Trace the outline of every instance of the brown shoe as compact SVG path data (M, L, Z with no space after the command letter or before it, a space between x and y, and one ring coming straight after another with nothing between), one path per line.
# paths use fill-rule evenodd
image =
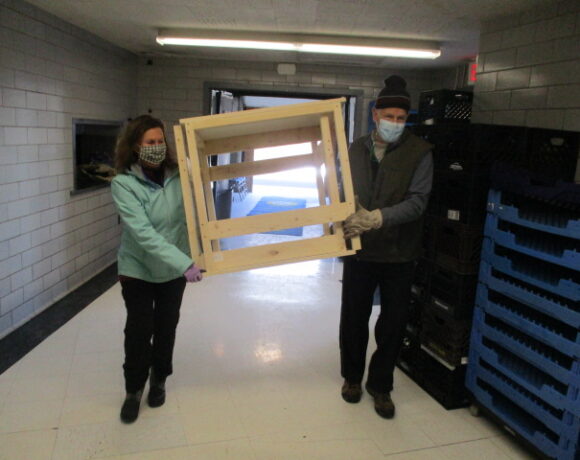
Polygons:
M395 407L388 392L382 393L377 392L370 388L367 382L365 386L367 391L374 399L374 404L375 410L379 416L389 419L393 418L395 414Z
M342 397L346 402L351 403L357 403L361 400L362 394L362 389L361 384L356 384L350 383L346 380L345 380L341 391Z

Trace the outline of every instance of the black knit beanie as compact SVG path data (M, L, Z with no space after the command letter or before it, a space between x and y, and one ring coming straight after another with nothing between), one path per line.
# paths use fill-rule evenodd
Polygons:
M406 81L400 76L396 75L392 75L385 80L385 87L380 92L376 100L375 107L378 109L394 107L403 109L408 112L410 110L411 102L409 93L406 90Z

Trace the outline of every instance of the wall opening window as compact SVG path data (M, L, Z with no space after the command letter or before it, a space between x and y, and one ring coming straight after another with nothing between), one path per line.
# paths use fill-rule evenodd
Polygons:
M82 119L73 119L73 150L74 172L74 188L73 193L90 190L108 185L114 176L113 161L116 142L122 123L118 121L113 121Z

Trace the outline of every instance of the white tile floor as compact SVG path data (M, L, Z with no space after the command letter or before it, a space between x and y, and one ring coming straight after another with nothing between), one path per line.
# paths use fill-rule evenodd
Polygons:
M397 369L394 396L398 413L394 420L383 420L374 413L371 399L366 394L358 405L345 404L340 396L338 333L341 265L335 260L323 260L206 278L199 284L187 285L175 353L174 374L168 382L168 401L162 408L152 409L143 404L139 420L130 426L119 422L119 410L124 396L121 370L124 310L118 283L0 377L0 460L82 460L92 458L123 460L238 459L430 459L527 459L529 455L484 418L474 418L465 410L446 411Z

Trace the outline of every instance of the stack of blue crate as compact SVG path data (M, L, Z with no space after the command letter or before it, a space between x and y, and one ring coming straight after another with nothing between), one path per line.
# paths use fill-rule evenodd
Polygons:
M470 345L466 384L477 404L499 418L505 426L547 456L563 460L580 460L580 211L577 206L565 206L509 191L491 189L489 193L488 210Z

